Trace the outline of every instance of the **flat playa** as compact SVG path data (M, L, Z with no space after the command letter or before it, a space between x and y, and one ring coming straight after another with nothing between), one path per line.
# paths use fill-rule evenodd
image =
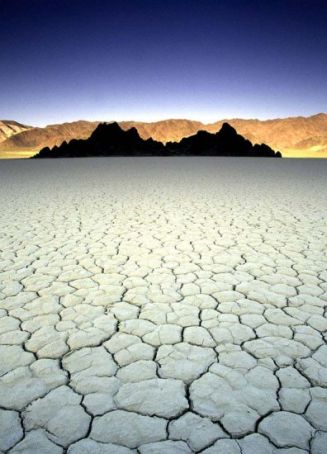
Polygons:
M232 158L102 158L88 159L0 162L0 271L0 452L42 454L109 454L136 452L143 454L189 453L226 454L325 453L327 444L327 357L326 334L327 277L326 232L327 161Z

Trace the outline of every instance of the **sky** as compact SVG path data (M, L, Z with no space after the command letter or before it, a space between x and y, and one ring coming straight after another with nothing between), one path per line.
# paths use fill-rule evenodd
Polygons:
M225 118L258 118L262 119L302 115L306 116L327 111L327 0L130 0L118 1L90 0L0 0L0 119L9 119L32 125L43 125L81 119L92 120L125 120L154 121L167 118L187 118L210 122Z

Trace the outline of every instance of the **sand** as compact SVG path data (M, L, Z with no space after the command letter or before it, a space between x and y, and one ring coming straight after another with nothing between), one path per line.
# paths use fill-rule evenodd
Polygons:
M327 303L326 208L327 161L217 158L99 158L82 160L4 161L0 162L0 271L0 452L21 453L177 453L323 453L327 444L327 384L326 307Z

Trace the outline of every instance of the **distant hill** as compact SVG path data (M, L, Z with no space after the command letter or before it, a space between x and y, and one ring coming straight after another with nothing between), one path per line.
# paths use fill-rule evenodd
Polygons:
M73 139L69 143L65 142L59 147L56 146L51 149L47 147L43 149L36 155L32 158L66 158L85 157L108 156L230 156L253 157L282 157L279 152L274 152L268 145L252 145L250 141L238 134L235 129L227 123L223 124L221 130L214 134L204 131L199 131L194 135L184 139L179 142L168 142L165 146L162 142L155 141L151 138L145 140L141 138L136 128L131 128L127 130L123 130L117 123L100 123L88 139L82 140Z
M26 130L0 143L0 156L5 157L21 157L20 153L29 157L33 155L42 148L47 146L51 147L62 144L65 141L80 137L81 139L89 137L99 123L100 122L76 121L77 122L49 125L43 128L36 127L31 129Z
M137 129L141 137L145 139L150 138L164 143L169 142L179 142L182 138L190 136L201 130L206 129L206 125L198 121L187 120L183 119L169 119L167 120L159 121L151 123L139 122L132 121L126 122L120 122L119 124L124 130L134 127Z
M0 120L0 143L11 137L29 129L33 127L25 125L19 123L15 121L7 120Z
M265 143L274 149L280 150L284 157L327 157L327 114L322 113L308 117L294 117L262 121L258 120L231 119L226 121L242 135L253 143ZM20 157L31 156L44 147L58 146L64 141L68 141L72 139L84 139L90 136L100 122L77 121L77 122L50 125L43 128L28 128L0 142L0 157ZM186 137L193 135L200 130L205 130L212 133L220 129L225 120L218 121L214 123L206 124L196 121L180 119L170 119L151 123L139 122L120 122L120 126L125 130L135 127L141 138L146 139L151 138L164 143L181 140Z

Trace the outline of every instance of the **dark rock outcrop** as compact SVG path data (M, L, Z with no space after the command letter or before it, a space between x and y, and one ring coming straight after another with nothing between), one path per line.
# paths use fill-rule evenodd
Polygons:
M205 131L200 131L194 135L183 139L179 142L169 142L165 145L150 138L146 140L141 139L135 127L125 131L116 123L100 123L87 140L79 140L73 139L69 143L64 142L58 147L56 146L51 149L47 147L41 150L34 158L88 157L103 156L226 156L281 157L280 152L275 152L268 146L264 144L260 145L252 145L250 141L238 134L235 129L225 122L220 131L214 134L209 133Z
M219 131L214 134L209 133L206 131L200 131L194 135L183 139L178 143L167 143L167 147L181 155L195 155L218 156L229 156L270 157L281 157L280 153L273 150L265 144L253 146L251 142L238 134L234 128L227 123L224 123Z
M41 150L34 158L45 158L76 157L109 156L136 156L140 155L144 156L159 155L166 150L162 142L157 142L152 139L144 140L138 134L136 128L132 128L125 132L117 123L101 123L96 128L88 139L82 140L73 139L69 143L63 142L61 146L56 146L51 149L47 147Z

